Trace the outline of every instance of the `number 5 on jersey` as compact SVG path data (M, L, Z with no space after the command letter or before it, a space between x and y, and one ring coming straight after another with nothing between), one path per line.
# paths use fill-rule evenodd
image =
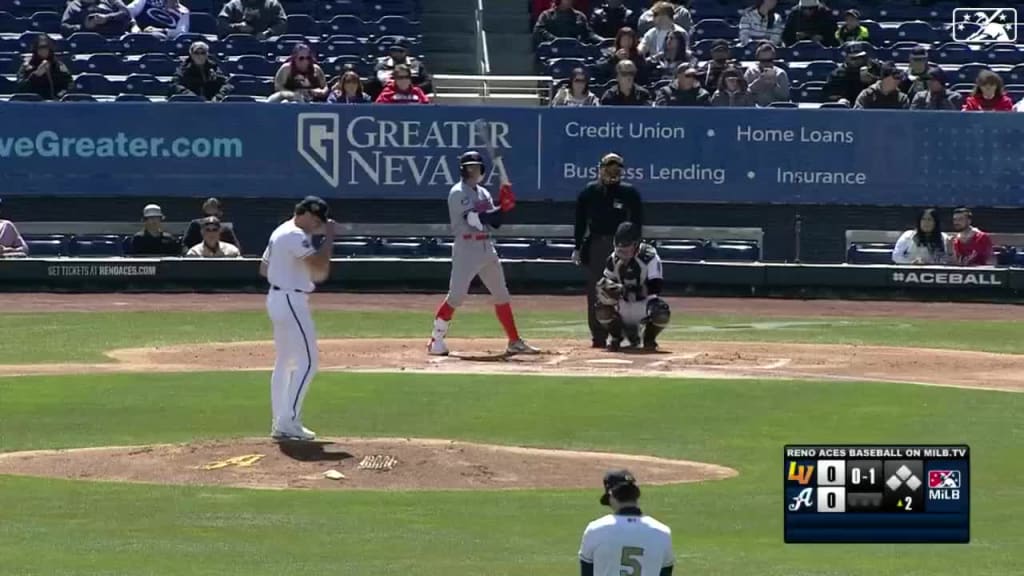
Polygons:
M644 576L642 572L641 558L644 556L644 549L640 547L623 547L622 549L620 562L621 566L620 572L620 576Z

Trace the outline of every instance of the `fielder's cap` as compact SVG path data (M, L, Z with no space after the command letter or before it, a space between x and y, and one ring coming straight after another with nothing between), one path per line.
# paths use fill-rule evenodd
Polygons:
M600 166L605 166L613 164L617 164L621 167L624 166L624 161L622 157L616 153L608 153L603 156L600 161Z
M928 52L926 48L920 47L913 49L910 54L910 60L927 60L928 56Z
M636 479L630 471L622 469L620 470L613 470L606 473L603 480L604 492L600 499L601 505L608 505L613 491L623 486L636 486Z
M215 225L219 227L222 224L219 218L215 216L208 216L200 220L200 223L202 226Z
M854 41L845 44L843 48L844 52L847 57L863 57L867 56L867 48L864 42Z
M316 196L307 196L296 205L297 210L304 212L308 212L318 217L321 221L326 222L329 216L329 207L324 200Z
M627 245L640 241L640 229L631 222L626 221L619 224L614 235L614 243L617 245Z
M160 206L156 204L148 204L144 207L143 214L143 218L147 218L158 217L162 219L165 217Z

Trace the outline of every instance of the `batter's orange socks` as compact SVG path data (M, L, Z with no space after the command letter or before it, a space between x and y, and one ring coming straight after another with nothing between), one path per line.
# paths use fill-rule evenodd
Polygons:
M504 304L496 305L495 308L496 314L510 342L519 340L519 337L516 326L510 303L506 303Z
M455 309L448 304L447 300L444 300L436 312L436 317L446 322L450 321L454 313Z

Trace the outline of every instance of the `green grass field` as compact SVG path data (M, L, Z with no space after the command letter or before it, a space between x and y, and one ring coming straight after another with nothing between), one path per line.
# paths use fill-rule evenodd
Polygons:
M731 480L645 489L644 509L673 527L679 574L722 575L907 576L1024 574L1024 460L1024 395L1010 393L872 383L511 376L325 373L318 375L307 398L305 420L322 435L441 437L506 444L641 453L718 463L738 469L740 476ZM598 504L600 477L589 491L446 492L327 492L168 487L0 476L0 575L296 575L549 576L579 573L576 552L584 524L605 512ZM782 540L781 450L785 443L970 443L972 450L972 543L964 545L785 545ZM141 375L117 374L0 378L0 451L166 442L265 435L269 418L266 374L233 372ZM2 314L5 331L20 336L0 341L0 363L99 362L106 349L177 343L268 339L269 325L263 313L125 313ZM831 319L820 324L764 325L765 319L728 316L690 317L680 312L666 338L874 344L976 349L1020 353L1021 323L895 319ZM424 337L431 318L395 312L328 312L315 315L321 337ZM538 337L583 337L586 329L575 313L520 315L523 332ZM497 327L490 313L461 314L452 330L462 336L496 335Z

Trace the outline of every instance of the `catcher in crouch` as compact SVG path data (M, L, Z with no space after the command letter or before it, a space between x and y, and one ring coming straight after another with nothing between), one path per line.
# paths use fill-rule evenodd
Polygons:
M631 347L643 346L645 350L652 351L658 349L656 338L670 321L670 309L667 303L659 297L663 284L662 263L654 247L641 241L639 230L630 222L624 222L617 228L614 238L614 250L607 259L603 277L596 285L596 318L607 330L609 334L608 350L619 351L625 339Z

